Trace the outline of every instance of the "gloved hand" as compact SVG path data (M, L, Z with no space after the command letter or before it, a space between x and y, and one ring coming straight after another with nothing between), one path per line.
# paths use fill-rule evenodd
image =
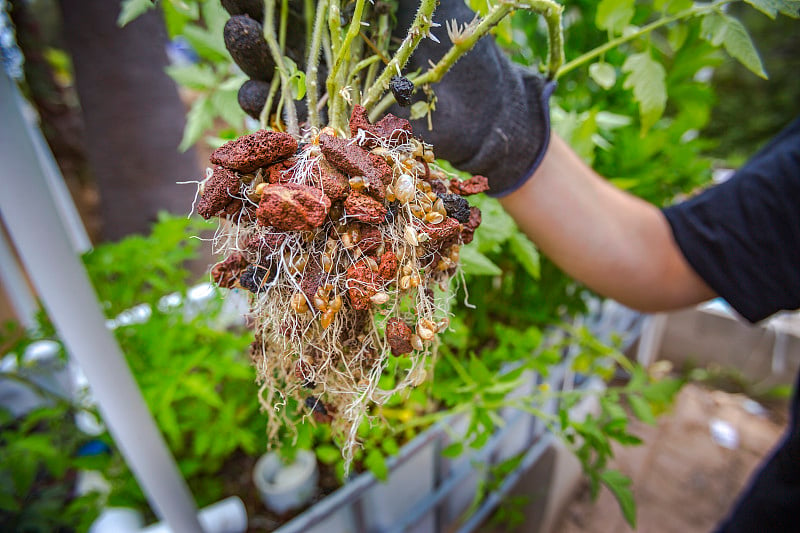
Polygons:
M221 0L222 5L231 16L225 25L223 34L226 47L236 63L250 79L243 84L238 93L239 106L252 117L258 119L268 96L270 82L275 74L275 65L263 35L263 26L264 5L263 0ZM304 52L305 34L294 29L304 27L303 8L303 0L291 0L287 28L286 48L288 57L294 61L301 69L304 65Z
M433 145L436 156L450 161L456 168L488 177L491 196L505 196L523 185L540 164L548 145L550 133L549 100L556 83L547 80L533 71L512 63L490 36L483 38L445 74L440 82L432 86L437 99L432 118L433 129L429 131L426 119L412 121L414 133ZM445 22L454 20L461 24L468 24L476 16L466 5L464 0L442 0L432 16L442 27L431 30L442 44L426 38L422 40L405 71L412 72L419 68L427 70L430 60L435 63L450 49L451 43L445 29ZM397 29L404 35L413 20L418 4L418 0L400 0ZM392 113L408 118L410 109L393 106Z

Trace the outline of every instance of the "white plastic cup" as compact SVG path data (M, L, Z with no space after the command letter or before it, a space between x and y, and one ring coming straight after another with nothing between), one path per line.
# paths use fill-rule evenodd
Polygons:
M290 464L284 464L277 452L270 452L262 456L257 462L253 471L253 480L265 505L275 513L281 514L301 507L310 501L314 495L317 487L319 475L315 453L305 450L301 450L296 453L295 461Z

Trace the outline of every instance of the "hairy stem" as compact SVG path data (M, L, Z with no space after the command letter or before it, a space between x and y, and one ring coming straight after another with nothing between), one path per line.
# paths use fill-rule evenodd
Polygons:
M260 123L262 128L267 128L269 124L269 112L272 108L273 101L279 87L280 83L279 77L273 77L270 87L267 99L259 117Z
M705 14L714 10L725 4L732 2L736 0L720 0L715 2L703 5L699 4L678 13L674 15L662 18L644 26L636 31L611 40L604 44L587 52L564 64L556 73L555 79L591 61L612 49L623 44L634 40L658 28L683 19Z
M384 14L379 16L377 34L375 46L377 50L384 54L387 53L390 34L389 21L388 15ZM374 82L379 65L375 62L368 69L364 83L364 87L370 87ZM384 64L388 64L389 59L384 56L383 58Z
M327 7L327 0L319 0L316 10L316 14L313 27L313 33L307 59L307 70L306 74L308 118L311 127L316 128L320 127L320 121L319 112L317 108L319 96L318 81L318 70L322 44L323 25L325 22L325 15Z
M345 107L345 98L338 92L346 87L347 73L344 67L350 59L351 45L354 38L358 36L360 30L365 0L356 0L354 12L346 33L335 55L334 64L328 76L327 85L329 96L329 125L338 130L342 130L346 124L347 118Z
M281 103L286 106L286 119L288 132L294 135L299 135L299 127L296 109L294 102L292 98L288 80L288 74L283 55L273 32L276 0L266 0L265 5L264 28L264 36L277 67L280 76L282 95L279 107Z
M432 15L437 3L436 0L422 0L411 27L401 45L375 82L369 87L363 102L364 107L368 110L374 105L387 89L391 78L402 70L422 38L426 36L432 24Z

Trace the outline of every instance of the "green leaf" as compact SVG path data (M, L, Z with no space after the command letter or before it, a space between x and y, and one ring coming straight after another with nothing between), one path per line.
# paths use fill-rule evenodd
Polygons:
M245 118L245 114L238 103L237 90L218 90L212 94L210 98L216 114L220 116L233 128L240 129Z
M197 99L193 104L187 115L187 120L182 140L178 148L180 151L184 152L189 148L212 126L214 117L214 108L212 102L204 96Z
M533 279L539 279L540 275L540 259L538 251L533 243L522 233L515 232L509 240L510 249L514 256Z
M716 47L722 45L730 56L736 59L755 74L766 80L767 76L760 58L745 27L736 19L725 14L711 13L703 17L701 28L703 37Z
M800 18L800 0L744 0L749 4L774 20L778 12L792 18Z
M341 458L341 453L339 449L334 446L330 445L320 445L315 450L317 458L324 464L328 465L332 464Z
M469 275L479 276L484 275L497 276L502 274L502 270L486 256L477 251L474 247L466 246L461 249L460 254L461 263L465 273Z
M223 37L222 32L216 33L204 29L198 26L191 25L187 25L184 29L183 35L201 57L215 62L226 61L230 61Z
M381 445L384 451L389 456L396 455L399 451L399 446L396 440L388 438L383 440Z
M595 23L599 29L606 30L613 34L621 34L625 28L629 25L634 13L634 0L602 0L598 5L596 14Z
M589 69L589 73L592 79L601 87L607 90L613 87L616 81L616 71L613 65L603 62L598 62L590 65Z
M644 399L637 395L632 394L628 396L628 401L634 414L642 421L651 425L655 425L656 421L655 416L649 404Z
M373 447L367 454L364 461L365 466L381 481L385 481L388 477L388 469L385 462L385 458L381 452L377 449Z
M665 108L667 99L667 91L665 81L665 71L662 65L651 57L649 51L629 56L623 65L622 70L628 74L623 86L626 89L632 89L634 98L639 104L643 133L647 131L661 116Z
M490 383L492 381L493 375L481 360L473 354L470 354L470 360L468 364L468 370L471 376L476 382L486 384Z
M428 102L424 101L417 101L411 106L410 113L410 119L413 120L421 119L427 115L429 108Z
M443 457L450 458L455 458L461 455L463 452L464 447L462 442L458 441L460 442L455 442L442 449L441 454Z
M612 493L617 500L623 515L631 528L636 529L636 506L631 488L631 481L627 476L616 470L606 470L600 474L600 480Z
M121 4L121 9L117 19L117 24L119 27L123 27L150 9L154 8L155 4L150 0L123 0Z
M653 4L653 8L658 11L668 14L672 14L689 9L693 6L693 0L654 0Z
M190 65L186 66L169 66L165 69L167 74L179 85L194 89L210 89L217 85L218 80L216 75L210 66L206 65Z

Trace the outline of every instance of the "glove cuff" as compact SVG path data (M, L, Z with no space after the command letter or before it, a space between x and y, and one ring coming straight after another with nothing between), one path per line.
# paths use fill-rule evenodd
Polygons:
M547 81L539 93L542 125L542 135L540 145L532 163L524 174L520 176L517 181L499 191L488 191L488 196L495 198L502 198L514 192L523 186L531 177L538 168L543 160L549 146L550 134L550 115L549 100L558 85L555 80Z

